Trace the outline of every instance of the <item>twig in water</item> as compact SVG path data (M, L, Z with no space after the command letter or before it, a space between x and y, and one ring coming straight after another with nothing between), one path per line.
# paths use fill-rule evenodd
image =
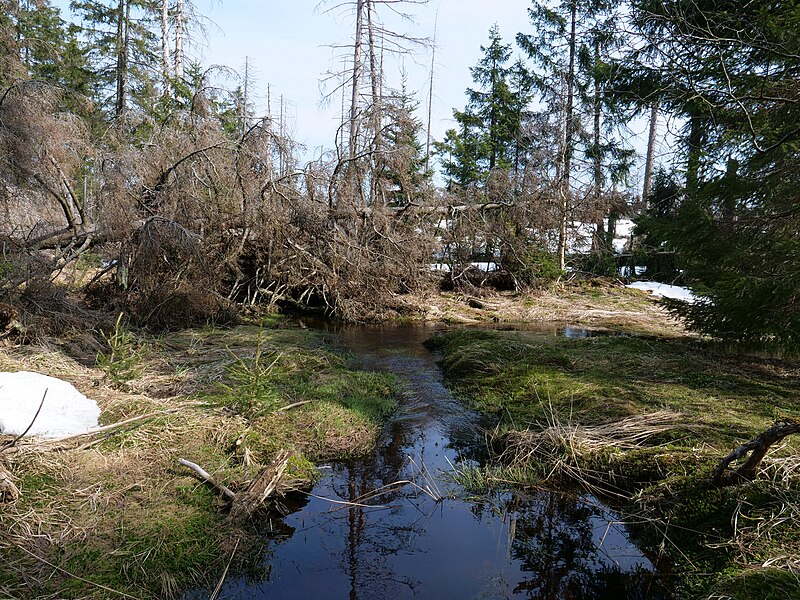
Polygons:
M239 545L241 539L237 539L236 543L229 559L221 577L214 591L210 597L210 600L217 600L221 591L223 585L232 562Z

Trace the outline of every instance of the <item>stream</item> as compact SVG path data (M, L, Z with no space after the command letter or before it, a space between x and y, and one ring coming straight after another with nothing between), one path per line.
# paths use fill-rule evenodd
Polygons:
M336 341L358 357L364 368L392 372L405 389L398 411L384 429L374 453L364 459L322 465L321 477L310 494L295 500L281 527L284 535L269 541L264 561L270 576L260 582L229 576L219 598L360 600L399 599L438 600L489 600L510 598L639 600L667 598L653 564L630 540L620 516L592 497L548 491L525 494L495 493L488 497L474 497L452 480L453 465L482 463L488 459L484 431L492 425L454 399L445 386L435 357L421 343L435 331L424 327L354 327L329 331ZM576 337L576 329L558 333Z

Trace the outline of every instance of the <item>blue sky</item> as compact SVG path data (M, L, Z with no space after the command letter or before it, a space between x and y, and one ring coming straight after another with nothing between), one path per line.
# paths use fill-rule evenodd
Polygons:
M317 147L331 148L341 106L340 97L323 104L320 83L328 72L337 70L336 51L330 45L347 44L352 39L353 19L348 7L335 8L340 0L235 0L194 0L197 12L205 17L205 37L195 36L197 42L190 50L192 56L206 65L220 64L242 71L247 56L254 81L253 98L259 113L266 113L266 89L270 87L274 111L282 94L288 109L290 130L297 141L307 146L309 155L318 154ZM432 134L435 139L441 139L445 130L452 125L452 108L464 108L466 88L472 84L469 70L481 57L480 45L487 43L489 29L496 22L505 41L512 43L517 32L528 27L527 9L530 0L430 0L424 4L407 6L406 10L414 15L414 22L398 22L384 6L380 13L391 28L414 37L432 38L438 12L438 20ZM424 109L428 101L428 81L431 57L427 49L419 49L416 58L406 57L402 62L410 89ZM401 63L386 61L387 86L399 88L401 80ZM69 0L52 0L68 14Z
M350 43L353 27L351 11L346 8L325 12L326 8L336 6L336 0L320 5L317 0L230 0L200 9L215 23L209 29L205 48L200 48L206 62L225 64L241 70L247 56L256 78L256 99L262 108L266 103L266 88L269 83L274 109L277 98L283 95L289 107L294 136L313 153L318 146L331 147L341 107L340 95L323 104L320 82L328 72L338 70L336 55L342 52L329 46ZM469 70L481 57L480 45L487 43L489 28L496 22L504 38L511 44L516 33L526 27L528 0L430 0L426 5L408 5L407 10L415 15L415 22L391 20L391 13L383 9L384 19L393 29L415 37L432 38L438 17L432 135L438 140L452 124L452 108L464 108L466 88L472 84ZM399 87L405 69L409 88L423 107L427 106L430 52L423 48L415 55L393 63L387 59L386 74L388 86Z

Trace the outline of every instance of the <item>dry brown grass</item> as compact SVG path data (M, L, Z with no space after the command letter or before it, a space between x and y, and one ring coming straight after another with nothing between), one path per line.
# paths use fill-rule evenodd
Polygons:
M116 596L109 587L138 598L175 598L187 584L202 587L217 579L237 540L252 533L223 525L223 504L209 488L176 462L182 457L197 463L234 491L242 490L282 449L297 452L278 491L308 483L314 472L306 457L315 459L361 453L372 445L378 427L339 404L319 401L287 410L249 415L236 414L221 396L221 382L230 376L228 367L242 359L250 360L261 330L245 327L231 330L188 331L157 338L143 337L135 342L147 346L131 380L114 379L98 368L86 366L91 356L70 357L51 344L0 347L0 370L33 370L71 382L101 407L101 427L93 433L56 440L24 439L4 453L2 458L21 494L17 502L0 505L0 552L7 560L0 570L0 595L23 597L71 596L73 587L86 597L103 598ZM264 338L264 348L282 347L309 363L286 363L289 370L312 364L322 371L328 366L342 367L332 353L316 349L319 342L309 332L271 330ZM240 545L235 564L259 564L259 559ZM284 405L299 399L289 395L282 399ZM338 371L328 377L348 377ZM307 344L301 352L294 345Z
M596 286L572 284L559 285L545 290L534 290L523 293L481 291L480 298L455 292L432 292L397 297L397 303L403 306L407 313L420 315L420 319L428 321L471 324L494 323L555 325L559 323L584 325L588 328L603 328L670 337L685 336L686 332L682 325L668 314L655 298L643 292L628 289L605 281Z

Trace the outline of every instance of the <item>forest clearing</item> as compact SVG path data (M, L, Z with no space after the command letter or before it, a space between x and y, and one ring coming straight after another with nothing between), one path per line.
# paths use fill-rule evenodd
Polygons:
M292 8L284 37L257 31L269 63L234 69L205 56L223 38L198 0L0 0L0 596L11 598L641 598L756 599L800 597L798 530L800 279L800 113L800 7L784 2L665 0L515 0L489 7L476 0L440 4L441 21L427 0L349 0ZM292 101L260 79L287 72L321 97L310 127L328 136L317 148L292 120ZM232 36L247 39L253 22L279 24L286 7L255 3L243 15L233 3L216 4L223 18L239 18ZM435 98L462 89L461 104L442 118ZM331 52L324 73L309 75L312 46ZM484 40L465 35L480 19ZM445 67L472 56L456 75Z

